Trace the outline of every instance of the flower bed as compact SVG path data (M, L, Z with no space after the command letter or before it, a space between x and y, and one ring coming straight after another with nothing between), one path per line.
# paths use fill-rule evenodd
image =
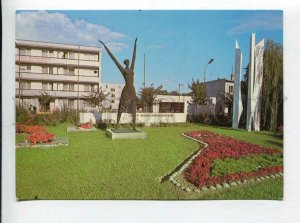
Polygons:
M16 132L19 133L30 133L41 132L45 132L45 128L43 126L35 125L26 125L18 123L16 125Z
M54 135L47 132L35 132L31 134L30 134L27 139L29 142L35 144L40 143L44 143L51 142L55 140L55 136Z
M43 126L35 125L26 125L18 123L16 125L16 132L19 133L29 133L29 136L27 137L27 141L30 143L34 144L41 143L53 142L55 140L55 136L52 134L47 132Z
M257 170L249 172L239 172L228 174L221 176L211 176L211 170L212 160L217 159L221 159L230 158L237 159L245 157L252 155L261 155L265 154L267 155L282 154L282 152L276 149L270 148L265 148L261 146L250 143L244 142L225 136L207 131L196 131L184 133L188 136L208 144L208 146L195 158L190 166L186 169L185 174L185 178L190 182L195 185L199 187L204 186L208 186L225 183L229 183L233 181L242 181L250 178L254 178L262 176L265 176L283 171L283 165L261 167L257 168Z
M79 128L88 129L89 129L93 128L93 124L90 122L86 122L88 123L83 123L79 125Z

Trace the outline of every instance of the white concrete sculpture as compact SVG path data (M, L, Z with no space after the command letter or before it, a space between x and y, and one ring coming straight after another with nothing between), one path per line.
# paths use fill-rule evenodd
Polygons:
M255 47L255 77L254 81L253 98L254 102L253 113L253 125L254 131L260 131L261 109L262 86L263 76L263 64L264 44L264 40L261 40Z
M241 94L241 83L240 78L241 80L242 59L242 54L237 40L236 39L235 54L235 59L234 78L234 90L233 109L233 113L232 128L237 130L239 122L241 114L242 114L243 108Z
M247 112L247 116L246 129L250 132L253 128L256 132L260 130L260 124L261 102L261 92L263 76L263 60L264 44L264 40L260 41L255 47L255 33L251 34L250 47L250 51L248 79L248 89Z

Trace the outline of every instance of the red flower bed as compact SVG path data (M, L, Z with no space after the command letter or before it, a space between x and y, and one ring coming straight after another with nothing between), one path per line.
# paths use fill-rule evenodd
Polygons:
M261 146L250 143L239 141L235 139L208 131L195 131L186 133L184 134L203 142L207 143L208 145L193 162L188 168L185 173L185 177L192 183L197 186L206 186L224 183L228 183L234 181L243 180L260 176L265 176L273 173L277 173L283 170L283 166L272 166L260 168L255 171L249 172L242 172L224 175L222 176L210 176L211 160L219 158L219 159L230 158L238 159L249 155L262 154L281 154L282 152L276 149L270 148L265 148Z
M88 122L86 123L80 124L79 127L82 128L86 129L90 129L94 126L93 125L91 122Z
M47 132L35 132L31 134L30 134L27 139L30 142L34 144L41 143L51 142L51 141L55 140L55 136L54 135Z
M31 125L27 125L19 124L20 123L16 124L16 132L19 133L28 133L41 132L45 132L45 128L43 126L35 125L29 126Z
M54 135L47 132L43 126L35 125L26 125L18 123L16 125L16 132L19 133L27 133L31 134L27 137L27 140L31 143L35 144L39 143L43 143L50 142L55 140L55 136Z

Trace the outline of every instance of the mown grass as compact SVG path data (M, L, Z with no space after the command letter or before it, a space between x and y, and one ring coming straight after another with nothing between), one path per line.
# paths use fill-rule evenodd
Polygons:
M212 176L220 176L229 174L233 173L244 172L251 172L256 170L262 167L273 166L278 166L283 165L283 158L282 154L278 155L278 154L274 155L253 155L237 159L231 158L220 159L216 159L212 160L211 173Z
M48 131L58 136L67 136L69 140L69 147L64 146L47 149L38 148L32 149L16 149L16 189L17 199L23 200L32 199L158 199L281 199L283 195L283 179L273 179L224 190L200 194L192 193L188 194L176 188L168 182L163 183L159 182L160 177L172 170L187 156L199 146L197 142L181 137L181 132L203 129L213 131L239 139L271 147L282 149L282 140L273 136L273 134L265 132L259 133L255 132L237 131L228 129L194 124L188 127L146 127L142 129L147 132L148 136L146 140L112 140L106 137L105 131L99 130L95 132L78 132L66 133L67 123L54 127L47 127ZM16 141L20 141L23 136L18 136Z

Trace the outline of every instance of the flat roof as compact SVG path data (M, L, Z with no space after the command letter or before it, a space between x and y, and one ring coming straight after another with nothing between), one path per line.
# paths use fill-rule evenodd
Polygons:
M63 49L75 51L94 52L100 53L98 52L101 51L101 48L88 46L71 44L59 43L55 43L38 41L28 40L24 40L16 39L16 41L15 41L17 46L27 46L44 48L51 49Z

